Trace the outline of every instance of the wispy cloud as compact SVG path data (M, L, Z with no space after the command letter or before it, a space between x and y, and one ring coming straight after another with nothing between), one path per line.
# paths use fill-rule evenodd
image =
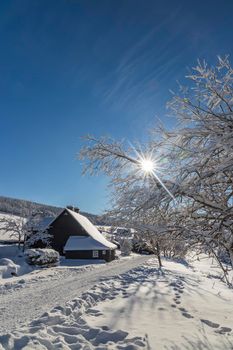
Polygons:
M177 10L158 25L153 27L150 31L144 34L138 41L133 43L124 53L117 63L114 70L108 73L103 79L99 80L95 86L95 93L100 96L103 102L109 106L118 110L123 109L140 110L149 108L153 102L155 96L161 87L161 83L172 71L186 49L179 43L179 39L182 33L183 26L179 24L172 31L170 24L176 21L179 10Z

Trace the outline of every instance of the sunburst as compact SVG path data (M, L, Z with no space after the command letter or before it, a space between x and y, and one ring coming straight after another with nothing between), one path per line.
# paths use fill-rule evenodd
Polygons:
M174 196L171 192L167 187L159 176L158 173L162 173L161 168L159 165L159 158L156 158L152 153L148 154L150 155L144 154L141 149L140 153L137 151L133 145L131 145L132 148L137 156L137 158L136 162L139 166L139 170L144 176L145 177L149 176L154 178L163 188L176 203L176 200Z

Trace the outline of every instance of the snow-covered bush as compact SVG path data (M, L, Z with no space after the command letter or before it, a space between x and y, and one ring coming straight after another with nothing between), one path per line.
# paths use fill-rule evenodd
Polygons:
M126 238L121 238L119 242L120 244L121 255L125 256L129 256L131 254L132 250L132 244L131 240L130 240Z
M132 248L133 252L141 254L155 254L155 248L151 243L149 239L144 238L143 234L140 238L140 236L135 237L133 240L133 246Z
M11 277L13 276L17 276L20 268L20 266L15 264L12 260L6 258L2 258L1 260L0 258L0 277L5 278Z
M59 262L59 253L56 251L52 249L29 249L25 251L26 261L27 259L28 264L33 265L48 267L51 266L56 266Z
M159 242L162 255L167 258L171 259L184 259L188 251L189 246L183 241L178 240L180 239L172 239L168 234L167 237L166 236L162 239Z

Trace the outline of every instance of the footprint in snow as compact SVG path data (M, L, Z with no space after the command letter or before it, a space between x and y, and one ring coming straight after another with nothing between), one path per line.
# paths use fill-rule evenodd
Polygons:
M91 315L92 316L99 316L103 315L99 310L93 309L88 309L86 312L86 313Z
M220 329L216 330L215 329L215 333L222 334L230 333L232 330L230 327L221 327Z
M205 319L201 319L201 323L202 322L208 325L209 327L216 328L215 333L220 334L226 334L231 332L233 330L229 327L219 327L221 326L217 323L215 323L211 321ZM220 329L217 329L218 328Z
M178 309L183 312L187 312L187 310L185 308L181 307Z
M218 328L220 325L217 323L215 323L209 320L205 319L200 319L201 322L209 326L210 327L214 328Z
M162 307L159 307L158 310L161 311L166 311L166 308Z
M182 315L185 317L190 319L194 317L193 316L187 312L182 312Z

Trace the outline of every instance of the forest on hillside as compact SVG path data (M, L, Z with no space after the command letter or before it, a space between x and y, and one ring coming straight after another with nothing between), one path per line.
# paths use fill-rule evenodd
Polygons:
M50 215L57 215L61 212L63 208L44 204L34 202L25 200L12 198L1 196L0 197L0 212L19 216L23 216L27 217L28 210L42 210L52 214ZM95 224L102 225L106 223L98 216L90 213L85 212L81 212L81 214L85 215L87 217Z

